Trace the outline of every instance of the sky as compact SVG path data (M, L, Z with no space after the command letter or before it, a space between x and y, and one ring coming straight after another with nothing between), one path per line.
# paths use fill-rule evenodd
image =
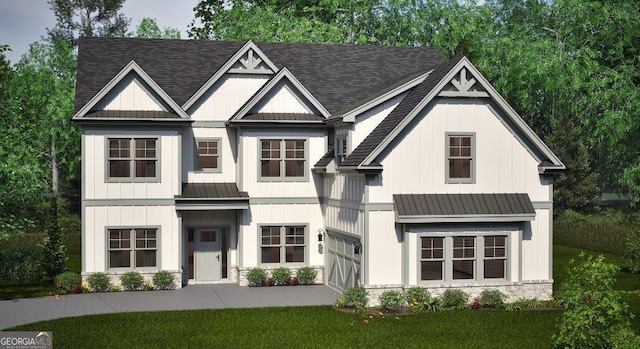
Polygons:
M41 37L46 36L46 28L53 28L56 22L55 17L46 0L0 0L0 45L8 44L12 50L5 53L11 64L16 63L23 54L27 52L30 43L41 40ZM194 18L193 8L198 4L199 0L126 0L121 10L131 21L129 25L129 31L133 31L143 18L148 17L155 18L160 28L167 27L178 28L181 32L181 38L187 39L187 27Z

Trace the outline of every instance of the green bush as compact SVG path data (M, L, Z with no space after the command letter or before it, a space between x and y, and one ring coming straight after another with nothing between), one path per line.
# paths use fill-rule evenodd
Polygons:
M267 275L264 269L260 268L255 268L251 269L247 272L246 277L248 281L250 286L262 286L265 282L267 278Z
M138 290L142 289L144 285L144 279L140 273L134 271L130 271L120 276L120 280L123 288L125 290L131 291Z
M442 295L442 307L453 307L459 309L466 308L468 305L469 294L459 289L446 289Z
M99 292L103 292L108 290L110 286L110 279L105 273L99 272L95 272L97 273L93 273L87 277L87 282L92 290Z
M162 290L166 290L175 289L176 286L173 274L167 271L159 271L153 275L153 283L157 289Z
M317 275L317 271L310 267L306 266L301 268L300 268L296 271L296 275L298 279L300 284L305 285L314 284Z
M480 294L479 299L481 307L492 308L500 308L504 306L504 302L507 297L507 295L498 290L483 290Z
M275 269L274 269L272 273L272 275L274 282L276 286L289 285L290 281L291 281L292 273L290 269L285 267L279 267Z
M607 209L597 214L584 215L570 210L565 211L553 220L554 228L553 235L554 243L566 246L582 249L611 253L622 256L625 254L626 238L627 234L634 230L637 222L637 214L626 214L622 212L611 209Z
M433 299L430 293L426 288L420 287L411 287L405 291L405 301L412 313L413 312L421 312L427 310L428 305L432 303Z
M40 264L38 249L34 247L21 247L4 250L0 248L0 282L17 282L26 283L36 281L40 279L42 274L42 270Z
M364 288L360 287L354 287L345 290L343 295L344 297L344 302L345 306L350 307L354 307L358 310L364 311L368 304L369 297L367 292Z
M634 229L627 234L626 250L624 256L627 262L629 269L632 273L640 273L640 229Z
M55 277L55 286L59 289L62 294L68 293L74 291L74 286L80 286L81 288L82 282L82 278L80 274L72 272L64 272Z
M378 307L383 310L390 311L399 311L404 305L404 297L402 293L394 290L389 290L382 293L379 298L379 303L380 303Z
M66 270L65 263L67 261L66 252L66 247L63 242L62 238L62 234L59 222L58 197L54 196L51 203L50 212L48 217L47 232L43 239L41 256L42 258L42 266L47 276L52 277L58 275Z
M155 285L153 283L145 281L143 284L142 289L144 291L150 291L155 290Z
M562 348L596 348L629 347L638 340L631 328L629 307L622 299L620 293L614 291L613 287L616 281L615 276L619 269L616 265L605 263L602 255L595 257L590 255L586 259L584 253L580 253L580 262L571 259L567 272L567 281L562 286L562 291L560 295L566 309L562 314L556 333L553 337L555 347Z

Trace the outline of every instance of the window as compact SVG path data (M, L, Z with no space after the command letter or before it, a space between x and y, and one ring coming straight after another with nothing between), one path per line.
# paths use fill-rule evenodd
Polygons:
M449 282L474 280L479 281L502 280L507 279L507 236L456 236L438 237L422 236L419 242L419 278L423 281L432 281Z
M306 247L305 243L306 237L305 226L261 226L261 264L272 263L279 264L286 263L304 263Z
M474 144L475 138L473 134L460 135L456 134L448 134L446 138L447 140L447 164L446 169L447 183L473 183L474 179L475 166L474 161Z
M220 144L219 140L209 139L211 140L206 140L197 140L197 168L204 170L219 170Z
M343 137L338 137L337 140L336 152L338 160L338 164L339 163L345 159L348 155L348 145L347 138Z
M111 138L108 141L108 179L144 179L157 178L158 159L157 152L157 139L135 138L131 139Z
M133 269L138 268L157 267L157 229L141 228L128 228L124 229L108 229L108 242L109 268L126 268Z
M302 179L306 177L306 140L260 140L260 177L263 179Z

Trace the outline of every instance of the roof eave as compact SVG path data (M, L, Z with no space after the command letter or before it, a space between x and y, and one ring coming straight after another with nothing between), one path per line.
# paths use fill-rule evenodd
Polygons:
M97 118L77 117L72 118L72 122L82 125L89 125L93 124L100 125L117 125L121 124L128 125L147 125L151 124L158 125L164 124L169 125L189 125L195 121L191 119L163 118Z

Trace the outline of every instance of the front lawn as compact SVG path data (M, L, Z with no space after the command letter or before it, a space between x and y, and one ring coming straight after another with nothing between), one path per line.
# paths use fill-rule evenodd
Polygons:
M550 335L560 311L528 311L512 312L489 310L461 310L401 316L375 316L371 317L341 312L325 307L301 307L184 311L149 313L126 313L78 317L38 323L17 327L11 330L28 331L53 331L55 346L69 348L167 348L290 347L294 348L307 347L329 348L346 347L443 348L447 347L466 348L542 348L551 346Z

